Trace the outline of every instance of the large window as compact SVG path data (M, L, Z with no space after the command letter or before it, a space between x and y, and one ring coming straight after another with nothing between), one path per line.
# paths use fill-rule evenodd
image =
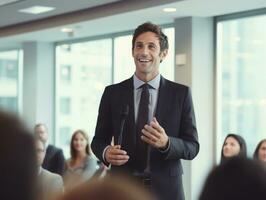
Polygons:
M78 129L83 129L89 134L90 140L93 137L97 119L99 103L105 86L122 81L132 76L135 70L134 62L131 51L131 42L132 38L131 34L117 37L109 37L109 38L69 44L61 44L56 46L56 129L55 136L57 145L64 149L65 156L69 157L69 146L72 133ZM168 56L161 65L160 70L164 77L174 81L174 28L163 29L169 38L170 48Z
M159 69L161 74L166 78L172 81L174 81L175 73L174 63L175 53L175 39L174 34L175 36L175 32L174 28L165 28L167 29L163 29L164 33L166 34L168 38L169 46L168 54L164 61L160 64L160 69Z
M22 55L22 51L20 50L13 50L9 51L4 51L0 52L0 108L4 109L9 111L18 112L20 111L21 103L20 93L18 92L22 91L19 88L21 80L22 75L21 77Z
M112 59L111 46L112 42L111 39L102 39L104 40L99 40L80 43L60 45L56 47L56 135L56 144L65 150L64 151L67 158L69 155L69 146L72 133L78 129L84 129L89 135L91 140L94 133L98 110L99 102L104 89L106 85L111 84L111 74Z
M255 147L260 140L266 137L266 125L265 121L266 117L266 86L265 82L266 72L265 58L266 54L266 29L264 28L266 23L266 15L256 16L217 22L217 70L218 100L217 104L218 114L217 118L218 124L218 155L220 152L222 143L225 137L229 133L236 133L242 135L247 142L248 152L250 156L253 154Z
M129 78L130 77L131 77L135 70L133 57L132 56L132 35L125 35L127 36L116 37L114 40L114 83L117 83Z

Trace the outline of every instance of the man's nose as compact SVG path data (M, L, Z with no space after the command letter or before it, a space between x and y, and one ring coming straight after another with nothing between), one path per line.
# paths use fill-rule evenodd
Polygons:
M145 55L149 54L148 53L148 47L144 46L142 49L141 53Z

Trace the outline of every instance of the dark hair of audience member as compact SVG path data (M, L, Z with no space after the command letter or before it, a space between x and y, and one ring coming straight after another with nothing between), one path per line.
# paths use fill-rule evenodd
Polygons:
M0 199L7 200L35 200L36 194L36 179L37 175L36 162L36 158L33 139L31 134L25 127L21 121L14 115L1 110L0 111L0 176Z
M262 144L265 142L266 142L266 139L264 139L260 141L256 147L256 148L254 152L253 157L255 160L259 160L259 154L258 156L259 152L259 148L260 149Z
M74 140L77 134L81 134L85 139L87 141L87 145L86 146L85 151L87 155L91 155L89 144L89 140L88 135L84 132L86 131L80 130L76 130L73 134L71 138L70 149L71 158L76 159L77 153L74 146Z
M266 172L264 168L258 163L252 160L241 157L234 157L215 168L209 175L206 181L200 196L199 200L261 200L266 200Z
M102 179L93 179L74 189L64 195L61 200L77 200L75 199L82 200L153 200L152 195L141 186L134 180L129 179L117 175L111 177L109 176Z
M235 139L238 143L240 146L240 151L238 155L237 156L246 158L247 156L247 149L245 140L241 136L236 134L231 133L229 134L228 134L224 140L224 142L222 146L221 155L221 163L223 163L229 159L231 158L226 158L223 153L223 148L226 142L227 138L231 137Z

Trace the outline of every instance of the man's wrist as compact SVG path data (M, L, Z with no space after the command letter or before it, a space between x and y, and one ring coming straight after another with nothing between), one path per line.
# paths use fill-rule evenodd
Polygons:
M167 152L170 147L170 139L169 136L167 142L165 146L161 148L159 148L159 151L163 152Z
M106 165L110 165L109 164L106 159L105 156L107 150L110 146L109 144L108 147L107 145L103 151L102 157L103 161Z

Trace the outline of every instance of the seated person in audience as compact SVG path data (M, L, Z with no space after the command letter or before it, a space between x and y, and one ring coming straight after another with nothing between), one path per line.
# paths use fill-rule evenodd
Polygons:
M239 135L233 134L228 134L225 139L222 147L221 156L221 163L225 162L226 161L232 157L239 156L243 157L247 157L247 152L246 143L244 139Z
M58 195L63 193L63 181L61 176L57 174L51 172L41 167L45 156L45 145L41 139L37 138L35 140L35 145L37 158L38 180L38 187L39 185L38 191L38 195L39 199L50 199Z
M124 177L114 176L108 176L102 179L93 179L75 188L71 191L65 194L61 200L118 200L154 200L150 192L144 189L142 185L140 185L132 180L128 179Z
M49 144L49 139L48 129L46 125L40 123L35 125L34 130L35 136L40 138L45 144L46 153L45 156L42 166L45 169L53 173L56 173L62 176L64 171L65 158L64 157L62 149L58 148L51 144Z
M200 196L199 200L266 200L266 171L261 165L254 161L241 157L235 157L222 164L215 168L209 175L206 181Z
M258 161L262 164L263 164L264 167L266 167L266 139L264 139L260 141L256 148L254 153L253 158Z
M19 120L17 116L0 110L0 176L0 200L37 200L36 195L36 185L37 179L36 175L37 173L36 166L36 158L34 148L34 144L33 140L32 135L25 127L23 123Z
M84 131L80 130L78 130L73 133L71 140L70 149L71 158L66 161L66 168L64 178L66 189L72 188L81 183L88 180L93 176L96 171L98 167L97 162L97 160L92 157L90 148L89 144L89 140L87 135Z

